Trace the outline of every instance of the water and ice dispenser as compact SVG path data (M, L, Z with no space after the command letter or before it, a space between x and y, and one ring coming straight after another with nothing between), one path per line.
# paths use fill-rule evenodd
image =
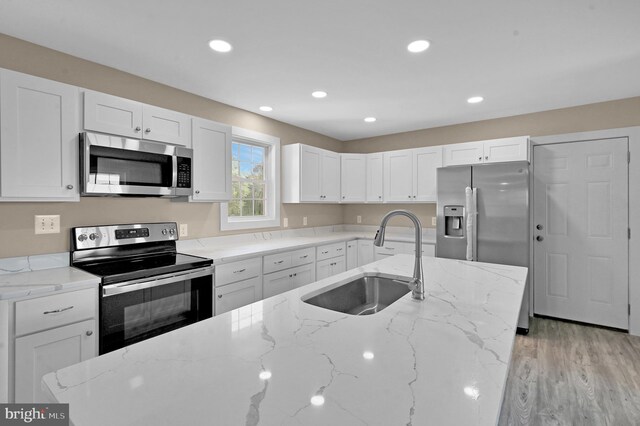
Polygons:
M444 228L444 235L447 237L459 237L461 238L465 236L464 207L460 205L449 205L444 207L444 220L445 224Z

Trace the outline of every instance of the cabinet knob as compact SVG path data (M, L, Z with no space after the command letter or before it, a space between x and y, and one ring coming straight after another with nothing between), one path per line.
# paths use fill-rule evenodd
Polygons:
M479 157L478 160L481 161L482 159L482 157Z
M195 194L199 194L200 192L201 191L197 190L196 189Z
M538 240L539 242L544 240L544 237L540 236L537 236L536 238L537 242Z
M137 132L138 132L142 129L140 128L142 127L139 126L135 127L134 131Z
M222 294L220 294L217 296L219 300L220 299L222 298Z
M345 196L342 196L342 199L345 199Z
M145 133L150 133L151 131L151 129L150 128L146 128L145 131Z
M488 160L490 158L487 156L485 156L485 160Z
M91 336L93 333L94 332L90 330L85 332L86 336Z
M408 198L412 198L411 194L410 196L409 194Z
M69 184L70 185L68 185L65 187L69 190L71 190L75 187L74 186Z
M543 225L539 224L537 226L536 224L536 228L537 230L541 230L543 229Z

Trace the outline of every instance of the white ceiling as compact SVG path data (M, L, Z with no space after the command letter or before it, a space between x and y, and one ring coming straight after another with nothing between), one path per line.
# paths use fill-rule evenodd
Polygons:
M347 140L636 96L640 95L640 0L321 0L132 0L0 0L0 28L1 32L320 133L342 140ZM229 54L216 54L208 48L208 41L215 38L227 39L235 49ZM409 54L405 45L416 39L430 39L432 47L423 54ZM467 105L466 98L475 95L485 96L485 103ZM313 90L326 90L330 96L319 100L310 96ZM271 105L274 111L262 114L258 106ZM376 116L378 121L370 124L363 121L366 116Z

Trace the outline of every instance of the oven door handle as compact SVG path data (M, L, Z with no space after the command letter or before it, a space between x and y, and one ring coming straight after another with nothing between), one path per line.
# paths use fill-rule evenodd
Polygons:
M159 286L173 283L185 280L202 277L213 274L213 267L206 267L181 273L163 275L155 277L149 277L141 279L128 281L109 285L103 287L102 296L105 297L121 294Z

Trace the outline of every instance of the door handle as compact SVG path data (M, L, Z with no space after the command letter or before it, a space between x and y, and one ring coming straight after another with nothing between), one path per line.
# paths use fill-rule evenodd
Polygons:
M539 235L540 236L536 236L536 240L539 241L539 242L544 240L544 237Z

